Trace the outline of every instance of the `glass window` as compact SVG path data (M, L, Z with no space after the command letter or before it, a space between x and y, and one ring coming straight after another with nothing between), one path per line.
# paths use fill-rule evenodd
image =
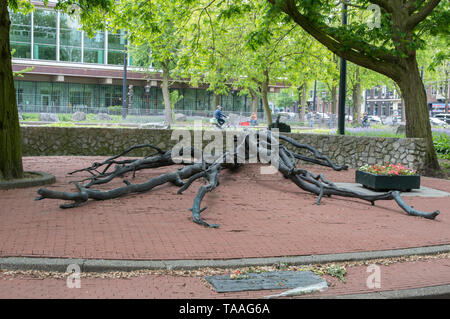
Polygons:
M11 22L10 31L10 41L11 49L14 50L13 58L24 58L31 59L31 14L24 15L20 13L11 13L10 18Z
M34 59L51 60L56 60L56 22L57 14L55 11L43 10L38 9L34 13L34 46L33 51Z
M132 107L135 108L142 108L144 103L143 102L144 90L146 90L142 87L136 86L133 87L133 92Z
M123 33L124 32L121 32L117 34L108 33L108 64L117 65L123 65L124 58L125 40Z
M103 32L99 32L92 38L87 37L89 36L84 35L84 62L89 63L104 64L104 41L105 41Z
M84 91L84 85L82 84L70 83L69 86L69 107L73 108L75 110L79 110L85 108L83 104L83 100L82 99Z
M80 26L77 20L65 14L60 14L60 61L81 62L81 52L82 32L78 30Z

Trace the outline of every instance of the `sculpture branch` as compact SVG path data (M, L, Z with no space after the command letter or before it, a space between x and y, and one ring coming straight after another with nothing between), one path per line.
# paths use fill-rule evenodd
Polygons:
M197 180L203 178L205 183L200 186L191 208L192 220L196 223L208 227L215 228L220 225L208 223L199 216L207 207L201 208L202 201L208 192L215 190L220 185L219 178L220 172L224 169L234 169L242 165L243 160L256 159L260 161L270 158L270 163L288 179L303 190L318 196L316 202L318 206L324 196L336 196L354 198L369 201L373 206L376 200L394 200L407 214L434 220L440 211L435 211L430 213L418 211L406 204L398 192L394 191L373 195L369 195L339 187L330 181L326 180L323 174L315 175L307 170L297 167L297 159L330 167L337 171L348 169L346 165L336 165L332 160L309 145L299 143L292 138L282 135L276 135L269 131L258 131L253 137L248 131L239 137L235 137L233 150L215 157L205 155L200 151L190 147L182 149L180 155L185 154L190 155L190 161L181 163L182 167L172 172L165 173L141 183L133 184L128 180L122 180L126 185L107 190L99 190L91 187L107 183L118 177L122 178L126 173L135 173L141 170L174 165L178 164L173 160L172 150L164 151L147 144L133 146L123 152L100 163L95 162L90 167L72 172L73 173L85 171L89 172L92 176L88 178L89 182L84 185L74 182L77 192L62 192L39 188L37 200L41 200L46 198L65 200L71 202L59 205L63 208L74 208L87 203L89 199L96 200L107 200L135 193L147 192L158 186L169 183L179 186L178 194L181 194ZM119 161L117 159L135 149L150 147L157 150L158 154L138 159L127 159ZM289 145L296 150L305 149L312 153L312 157L298 154L288 148ZM96 170L102 166L106 166L102 173ZM116 165L113 171L107 172L111 165ZM288 144L279 144L284 141Z

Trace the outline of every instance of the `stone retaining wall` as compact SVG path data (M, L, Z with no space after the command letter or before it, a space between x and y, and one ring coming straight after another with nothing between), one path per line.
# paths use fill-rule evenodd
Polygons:
M21 128L23 144L23 156L36 156L69 155L86 156L99 155L104 156L117 154L129 147L138 144L151 143L163 149L169 149L179 141L171 140L172 130L154 129L79 127L37 127L25 126ZM425 156L425 143L424 139L398 138L366 137L291 133L293 134L285 134L303 144L309 144L338 164L346 164L354 168L367 164L381 164L385 162L394 163L401 163L415 169L422 169ZM148 151L139 150L129 154L133 156L143 156L148 155ZM312 154L307 151L302 151L303 154ZM204 145L210 142L205 140ZM216 134L221 132L215 130Z

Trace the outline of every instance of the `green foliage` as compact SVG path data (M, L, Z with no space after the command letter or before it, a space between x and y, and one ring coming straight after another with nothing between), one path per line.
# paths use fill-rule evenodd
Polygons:
M347 272L344 266L341 266L333 264L326 269L326 273L331 276L339 278L341 281L345 283L345 279L344 276L345 276Z
M23 14L27 14L34 10L34 5L28 0L8 0L8 7L14 12L22 12Z
M175 91L170 92L170 99L172 107L173 110L174 108L176 103L177 103L183 99L183 95L179 94L178 90L173 90Z
M433 140L435 149L439 157L445 159L450 159L450 136L444 133L440 134L436 134L433 134Z
M72 120L72 114L58 114L58 117L59 121L64 122L71 122Z
M111 106L107 108L108 112L108 114L118 115L122 113L122 108L124 108L120 105L114 105L116 106Z
M52 127L73 127L78 126L74 123L62 122L57 122L59 123L54 123L45 125L45 126Z
M21 113L23 120L24 121L38 121L39 117L39 114L37 113Z
M283 89L280 93L275 95L275 103L278 108L283 108L285 109L291 107L295 101L295 99L291 93L290 94L289 90Z

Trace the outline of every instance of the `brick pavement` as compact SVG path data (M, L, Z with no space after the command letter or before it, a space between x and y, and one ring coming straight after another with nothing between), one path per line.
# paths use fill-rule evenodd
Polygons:
M202 276L187 277L168 275L145 275L124 279L81 278L81 288L67 288L67 279L57 279L51 278L37 279L24 275L8 275L0 272L0 299L32 298L37 299L43 298L47 299L113 298L200 299L223 299L232 298L236 299L247 298L255 299L285 291L285 289L252 291L229 293L215 293L204 280ZM438 259L422 260L396 263L388 265L380 265L380 288L371 289L367 287L366 280L371 273L367 272L367 266L355 266L347 267L347 273L345 277L345 283L334 277L324 276L331 286L324 292L300 297L322 297L409 289L450 284L450 258Z
M221 176L221 185L214 191L206 195L203 205L209 208L203 213L206 221L222 224L219 229L209 229L192 223L189 210L201 182L196 182L182 195L177 195L175 186L161 186L148 193L132 195L107 201L91 201L86 205L73 209L63 210L58 207L62 201L46 199L41 201L34 201L37 189L0 190L0 257L15 256L148 260L189 259L217 259L286 256L354 252L450 244L450 197L434 198L405 197L405 201L417 209L428 211L439 209L442 213L434 220L408 216L392 201L378 201L375 207L361 200L335 197L323 198L321 206L315 205L316 197L301 190L279 174L271 175L259 175L259 166L251 165L235 173L224 171ZM105 159L101 157L24 157L25 170L40 170L55 174L57 182L48 188L67 191L74 188L68 181L88 176L82 174L77 177L66 175L69 171L89 166L93 161ZM336 172L327 168L308 166L315 173L322 171L329 180L340 182L353 182L354 170L346 172ZM450 192L450 181L423 177L422 185ZM138 181L172 170L172 167L139 173Z

